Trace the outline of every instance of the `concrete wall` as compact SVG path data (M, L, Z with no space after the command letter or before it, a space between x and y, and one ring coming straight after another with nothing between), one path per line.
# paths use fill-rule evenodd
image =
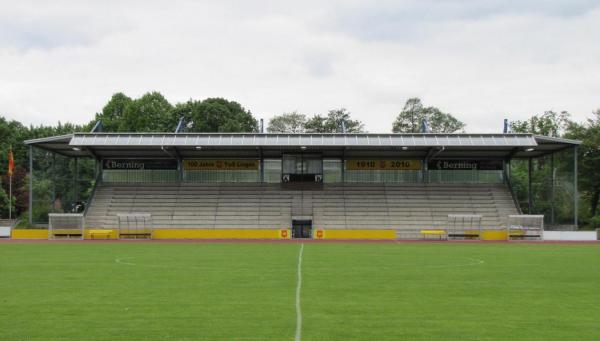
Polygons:
M598 240L596 231L544 231L544 240L551 241L555 240L556 241L593 241Z

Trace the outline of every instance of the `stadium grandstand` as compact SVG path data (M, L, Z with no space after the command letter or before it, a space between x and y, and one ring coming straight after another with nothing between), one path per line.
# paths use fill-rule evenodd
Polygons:
M55 213L73 212L77 209L66 209L56 212L55 198L37 198L33 184L36 159L61 157L74 164L72 186L66 186L76 193L67 199L74 204L61 207L80 207L83 224L73 224L85 238L135 236L158 238L249 238L380 239L449 238L508 239L509 220L524 213L546 215L541 224L577 226L576 149L579 141L522 134L288 134L244 133L115 133L89 132L25 141L30 149L30 224L40 223L36 210L43 200ZM534 202L536 186L532 181L532 172L550 166L551 187L546 206ZM93 164L87 194L82 194L78 161L84 159ZM516 164L524 165L528 182L518 190L527 194L519 196L511 181ZM560 168L571 169L568 178L570 185L555 186ZM557 196L574 198L559 208L554 203ZM568 221L555 222L555 213L560 209ZM569 153L565 161L555 165L554 156ZM535 232L531 235L539 238L541 233Z

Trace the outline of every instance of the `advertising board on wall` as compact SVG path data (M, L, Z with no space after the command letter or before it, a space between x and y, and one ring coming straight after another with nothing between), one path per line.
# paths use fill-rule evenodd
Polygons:
M349 170L421 170L421 160L393 160L379 159L377 160L346 160L346 169Z
M183 160L183 166L184 170L188 171L201 170L259 170L259 160L251 159L241 159L237 160L229 159L216 159L212 160L204 159L193 159L188 160Z
M105 170L177 170L178 166L177 164L177 160L171 159L104 159L102 162L102 168Z
M503 170L503 164L502 160L461 160L457 159L453 160L452 159L446 160L441 159L439 160L430 160L428 163L428 169L431 170Z

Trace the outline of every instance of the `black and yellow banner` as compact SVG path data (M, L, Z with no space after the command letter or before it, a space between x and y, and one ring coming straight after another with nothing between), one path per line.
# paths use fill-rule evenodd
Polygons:
M421 170L422 165L421 160L384 160L381 159L377 160L346 160L346 169L349 170Z
M196 159L194 160L183 160L183 164L184 170L259 170L259 160L233 160L217 159L213 160L201 159Z
M503 164L502 160L430 160L428 164L428 169L433 170L503 170Z

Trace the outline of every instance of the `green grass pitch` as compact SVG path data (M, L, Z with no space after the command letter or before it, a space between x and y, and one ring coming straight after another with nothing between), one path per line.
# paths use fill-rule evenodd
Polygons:
M100 243L0 244L0 340L294 340L296 326L295 295L300 244L290 243L197 243L143 243ZM304 340L600 340L600 247L595 245L533 244L444 244L431 243L383 244L346 244L306 243L303 252L301 299L302 321L301 335Z

